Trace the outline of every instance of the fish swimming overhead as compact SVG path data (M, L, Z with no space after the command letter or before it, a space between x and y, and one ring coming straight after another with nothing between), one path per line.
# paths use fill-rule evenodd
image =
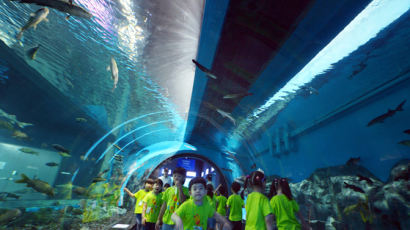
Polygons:
M84 18L89 19L92 17L92 14L87 10L82 7L75 4L69 1L65 0L11 0L13 1L17 1L21 3L26 3L49 7L65 13L69 14L69 16L75 16Z
M111 66L107 67L107 70L111 71L111 79L114 81L112 90L113 92L116 88L117 87L119 74L118 73L118 67L116 62L114 58L112 56L111 59L110 65Z
M52 144L53 148L57 150L65 153L69 153L70 151L64 147L58 144L53 144L53 146Z
M223 97L223 99L231 99L242 98L248 96L253 95L253 93L247 92L243 93L229 94L228 94Z
M406 146L409 146L410 148L410 140L404 140L397 143L402 145Z
M388 109L388 111L387 112L375 118L368 123L367 126L368 127L378 123L382 123L389 117L390 117L394 116L396 112L401 111L403 111L403 105L405 104L406 100L403 100L394 110Z
M192 62L203 72L209 77L213 79L217 79L217 77L208 69L196 61L197 60L192 59Z
M38 45L38 46L31 48L28 52L27 50L27 55L29 56L31 60L34 60L38 51L41 46L42 45Z
M44 21L48 21L47 17L49 13L49 9L47 8L41 8L34 13L30 14L30 17L26 24L21 28L17 36L17 40L20 40L22 36L24 31L32 27L35 29L36 29L37 25L44 20Z
M25 174L21 174L22 178L22 179L15 181L15 183L26 183L26 186L32 188L38 192L46 194L49 196L54 196L54 190L47 182L39 180L40 179L32 179L28 178Z
M345 186L343 187L347 188L351 189L351 190L365 194L365 191L362 189L354 185L349 184L345 182L344 183Z
M20 216L23 213L18 209L10 209L12 210L8 210L0 215L0 223L8 223L14 219Z
M48 166L53 167L60 165L57 163L53 162L49 162L45 164Z
M365 181L370 185L374 184L373 183L373 182L370 178L363 176L359 174L357 174L357 175L359 179L359 181Z
M21 197L18 195L13 193L5 192L0 192L0 200L8 197L11 198L18 199Z
M19 151L22 152L29 154L35 155L39 155L39 153L29 148L20 148Z

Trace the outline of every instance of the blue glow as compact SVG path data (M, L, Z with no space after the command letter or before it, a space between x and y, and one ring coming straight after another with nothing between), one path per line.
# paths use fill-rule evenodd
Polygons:
M71 182L73 183L79 171L79 167L74 173L72 177Z
M144 118L152 115L164 113L168 113L166 112L153 112L155 113L151 113L140 116L136 118L131 119L122 123L107 133L101 138L89 149L85 155L84 159L86 160L90 154L96 147L99 144L107 137L110 135L115 131L127 124L142 118Z
M161 121L157 122L153 122L149 124L142 126L139 127L127 133L119 138L113 143L108 147L107 148L100 156L96 162L97 163L104 157L109 150L113 148L113 146L126 137L137 131L150 126L163 123L172 122L172 119L168 119L170 120Z
M262 113L272 106L276 102L282 100L298 90L302 86L310 82L318 75L323 73L331 68L333 63L334 64L342 59L377 35L377 33L386 27L410 9L410 0L374 0L358 15L325 47L298 73L281 89L276 93L263 105L254 111L251 116L247 118L248 122L257 117Z

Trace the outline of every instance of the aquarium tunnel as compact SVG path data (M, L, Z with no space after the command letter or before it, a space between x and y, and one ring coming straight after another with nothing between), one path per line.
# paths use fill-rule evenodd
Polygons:
M158 194L145 187L147 181L159 179L171 186L160 193L164 200L168 191L189 185L194 178L203 177L222 196L232 196L231 184L238 181L245 199L257 192L270 201L268 206L273 222L261 221L261 228L281 229L281 213L275 212L273 200L282 195L276 181L288 182L293 199L286 198L286 202L295 202L298 208L295 229L410 229L410 0L168 0L2 0L0 4L0 229L141 229L134 209L143 199L136 193ZM245 204L241 221L243 229L253 229L246 217L259 210ZM255 173L264 177L259 187L252 184ZM185 180L181 182L172 178L185 168ZM206 229L215 229L211 221L204 221ZM197 202L196 198L187 196L184 203ZM230 217L221 215L230 230Z

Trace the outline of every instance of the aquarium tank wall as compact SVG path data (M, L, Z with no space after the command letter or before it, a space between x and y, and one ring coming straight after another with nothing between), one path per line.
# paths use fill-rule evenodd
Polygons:
M142 216L156 214L145 223L147 230L166 222L160 211L161 207L170 215L180 208L182 203L196 202L180 192L196 177L201 177L214 186L209 191L227 198L232 195L231 184L238 181L245 201L255 192L261 193L262 198L270 201L267 215L274 221L259 224L277 229L282 229L283 213L277 211L279 198L294 205L289 211L295 229L410 229L410 0L300 0L278 1L254 0L172 0L3 0L0 6L0 229L141 229ZM259 212L248 203L243 209L242 228L251 228L247 215ZM213 222L201 221L202 229L213 229ZM179 173L185 173L183 181L175 177ZM226 215L226 228L232 227ZM283 196L285 189L293 196ZM175 200L168 199L175 190ZM254 188L256 179L262 182Z

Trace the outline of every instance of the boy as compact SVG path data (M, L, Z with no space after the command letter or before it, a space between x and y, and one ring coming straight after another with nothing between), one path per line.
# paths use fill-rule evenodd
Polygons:
M147 179L145 182L145 188L140 190L136 193L135 194L131 192L130 191L129 189L125 187L124 190L129 196L134 197L136 198L135 211L136 216L136 220L137 230L143 229L142 222L142 209L143 199L147 193L151 191L152 190L153 180L151 179Z
M155 230L155 224L157 221L160 209L162 205L162 194L161 196L162 187L163 183L161 179L156 179L154 183L153 190L146 195L143 200L142 222L142 225L145 226L145 230Z
M229 219L231 222L233 226L233 230L242 230L242 209L244 206L244 202L241 197L238 193L241 188L241 185L237 182L233 182L231 187L231 191L233 194L228 198L227 203L227 208L229 208Z
M229 223L227 219L216 212L209 202L205 201L206 189L205 191L206 183L205 179L199 177L195 177L190 181L189 186L189 192L192 198L182 204L172 216L172 220L174 221L177 230L186 230L191 229L198 230L207 230L207 222L209 218L215 218L217 222L223 224L223 229L231 230L232 228L231 224Z
M225 194L225 190L223 186L221 185L220 184L217 188L215 193L216 197L216 203L217 211L220 215L225 217L226 215L226 208L227 198L223 195ZM222 226L220 225L216 225L216 229L219 230L223 229L222 228Z
M156 225L156 230L159 230L162 224L162 230L173 230L175 225L171 218L172 215L181 204L189 197L189 193L188 188L182 186L185 183L186 171L184 168L179 167L174 170L172 175L173 179L175 185L167 189L163 194L162 199L163 197L163 202L159 216Z

